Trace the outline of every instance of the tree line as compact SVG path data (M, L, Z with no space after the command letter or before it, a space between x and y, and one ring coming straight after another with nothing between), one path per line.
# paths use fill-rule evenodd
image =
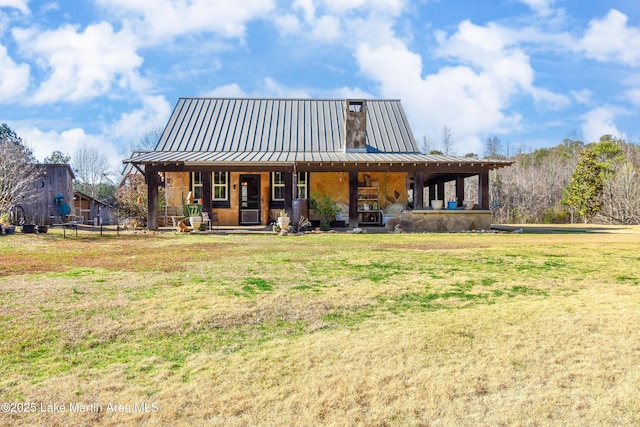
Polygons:
M528 153L520 153L507 159L514 161L510 167L492 171L490 193L492 204L491 209L497 222L512 223L559 223L590 222L608 224L640 224L640 146L605 134L599 141L586 144L582 141L574 139L566 139L556 147L538 149ZM506 159L498 150L486 153L488 158ZM499 147L494 138L486 146Z
M589 222L609 224L640 224L640 146L605 134L599 141L586 144L581 140L568 138L556 147L538 149L528 153L520 153L509 157L503 153L502 144L496 136L487 139L484 157L489 159L512 160L512 166L491 171L490 188L491 208L495 222L510 223L556 223ZM75 175L74 189L110 204L120 205L127 215L139 216L143 221L146 193L142 177L136 181L132 178L119 188L107 178L109 174L109 161L94 148L85 147L74 153L73 157L56 150L43 163L69 163ZM0 127L0 214L7 211L11 205L30 188L29 175L36 160L25 142L4 122ZM425 139L422 149L428 153L447 154L452 146L451 130L445 126L442 135L444 153L433 149L435 145ZM160 128L144 132L138 148L152 149L161 132ZM467 157L479 157L473 153L468 153Z

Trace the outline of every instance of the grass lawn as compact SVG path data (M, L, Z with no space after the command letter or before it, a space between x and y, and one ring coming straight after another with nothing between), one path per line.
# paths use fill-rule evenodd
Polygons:
M600 227L585 232L476 234L327 234L302 236L131 234L103 237L89 233L64 239L58 229L43 235L0 235L0 425L400 425L481 425L494 426L639 425L640 416L640 228Z

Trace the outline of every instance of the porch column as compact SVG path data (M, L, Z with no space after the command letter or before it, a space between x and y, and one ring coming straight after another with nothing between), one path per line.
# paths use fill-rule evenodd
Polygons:
M463 205L463 201L465 197L465 190L464 177L458 176L456 178L456 191L457 205L458 207Z
M419 210L424 209L424 172L415 172L414 175L414 186L413 195L414 209Z
M158 212L158 193L159 179L157 170L147 167L145 174L147 189L148 204L147 227L150 230L158 230L157 214Z
M437 193L437 197L439 200L443 200L443 203L446 208L446 204L447 200L445 200L445 183L443 182L437 182L436 185Z
M212 208L212 172L202 172L201 177L202 175L203 195L203 204L202 209L206 212L211 212Z
M434 184L430 184L428 187L428 194L427 207L429 207L431 202L431 200L435 200L436 198L436 185Z
M289 171L285 171L287 172L283 172L284 176L285 191L284 192L284 208L290 217L292 216L292 205L293 183L293 172Z
M349 172L349 228L356 228L358 225L358 171L354 172Z
M480 209L487 210L489 209L489 172L483 172L478 175L479 176L478 183L478 204Z

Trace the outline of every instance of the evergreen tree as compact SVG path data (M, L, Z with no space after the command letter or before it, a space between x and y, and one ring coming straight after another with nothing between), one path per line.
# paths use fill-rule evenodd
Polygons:
M614 176L614 164L624 159L619 142L609 135L605 135L601 138L600 142L583 150L580 154L580 159L572 176L571 181L565 192L562 203L567 205L580 214L586 222L603 208L601 198L606 182Z

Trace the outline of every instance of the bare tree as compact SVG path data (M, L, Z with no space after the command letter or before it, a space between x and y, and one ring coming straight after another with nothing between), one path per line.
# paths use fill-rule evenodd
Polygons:
M437 142L435 141L431 138L427 138L427 136L423 136L423 141L420 147L420 151L424 154L428 154L435 150L437 146Z
M137 149L144 150L154 150L158 143L163 132L163 128L159 126L147 128L143 133L139 141Z
M453 142L452 137L451 130L446 124L443 128L442 139L442 145L443 151L445 155L450 155L453 147Z
M72 167L75 175L81 186L83 191L87 192L90 196L95 197L99 186L103 183L105 176L109 171L110 166L108 159L94 148L90 147L82 147L75 152L72 161Z
M21 138L4 123L0 127L0 215L9 213L10 207L15 204L28 203L35 194L34 189L35 179L37 175L35 172L35 160L30 149L26 147Z
M485 150L485 157L491 159L500 159L500 158L504 159L506 157L502 153L503 149L502 148L502 143L498 137L495 136L487 138Z

